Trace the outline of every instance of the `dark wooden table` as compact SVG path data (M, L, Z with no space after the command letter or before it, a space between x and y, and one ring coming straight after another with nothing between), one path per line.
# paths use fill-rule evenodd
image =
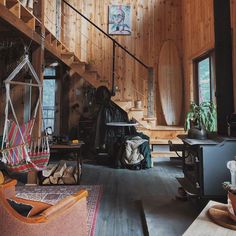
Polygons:
M80 165L81 167L81 173L82 171L82 159L81 150L84 143L85 142L81 141L77 144L54 144L50 146L50 152L55 154L56 153L61 153L59 152L68 153L72 153L76 159L77 172L79 176L78 176L77 180L77 184L80 184Z

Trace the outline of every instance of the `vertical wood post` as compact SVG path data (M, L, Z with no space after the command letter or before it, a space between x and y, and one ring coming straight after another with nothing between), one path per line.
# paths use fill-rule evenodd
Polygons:
M43 83L43 79L44 63L44 45L45 35L44 16L44 1L46 0L42 0L38 2L38 12L40 19L42 23L41 34L41 45L37 46L33 52L32 53L32 63L37 74L41 82ZM36 119L35 124L35 131L34 135L41 136L42 120L42 113L41 109L39 109L39 113ZM42 103L42 98L40 102ZM40 106L41 108L41 103Z
M147 110L147 116L150 117L154 117L154 109L155 105L154 94L155 94L154 89L154 69L151 67L149 67L148 70L148 93Z
M111 92L112 96L115 96L115 61L116 53L115 49L116 51L116 45L114 40L113 43L113 50L112 54L113 52L112 57L112 88Z

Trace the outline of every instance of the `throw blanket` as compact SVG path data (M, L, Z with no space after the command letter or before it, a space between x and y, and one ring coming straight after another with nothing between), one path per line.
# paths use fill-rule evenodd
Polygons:
M141 138L142 137L136 136L134 138L133 136L130 140L126 140L125 153L124 151L123 156L122 158L125 163L129 165L137 164L141 162L144 158L144 157L139 151L138 147L145 142L147 142L149 141Z

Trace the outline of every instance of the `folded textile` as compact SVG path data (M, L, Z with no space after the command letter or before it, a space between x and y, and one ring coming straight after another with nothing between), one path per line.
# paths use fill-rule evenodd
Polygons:
M139 163L143 160L144 160L144 156L140 153L138 147L144 143L144 142L148 142L148 140L142 139L142 138L138 136L135 136L130 139L131 140L126 140L125 145L125 151L123 154L123 159L126 164L131 165Z

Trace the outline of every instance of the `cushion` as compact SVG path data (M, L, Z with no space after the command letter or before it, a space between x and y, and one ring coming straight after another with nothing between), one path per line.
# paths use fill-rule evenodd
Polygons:
M0 173L0 184L3 184L4 182L4 176L1 170Z
M28 217L29 214L33 207L32 206L27 204L19 203L11 199L7 199L8 203L10 204L13 209L21 215L27 217Z

